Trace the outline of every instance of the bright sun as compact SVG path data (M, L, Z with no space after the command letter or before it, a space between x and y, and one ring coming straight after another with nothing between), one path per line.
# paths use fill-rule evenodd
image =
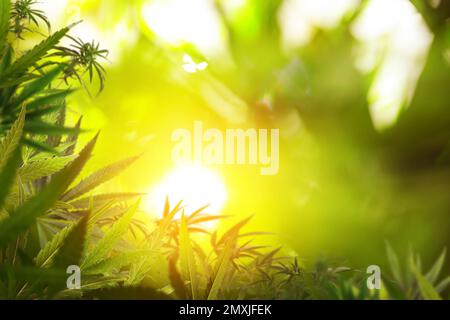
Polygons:
M227 194L226 189L222 180L216 173L204 167L198 166L184 166L176 169L164 178L162 182L151 189L149 195L147 203L147 208L153 213L156 211L159 216L162 213L167 195L172 206L173 206L182 199L188 214L206 205L209 205L207 212L213 214L218 214L223 207L227 199Z

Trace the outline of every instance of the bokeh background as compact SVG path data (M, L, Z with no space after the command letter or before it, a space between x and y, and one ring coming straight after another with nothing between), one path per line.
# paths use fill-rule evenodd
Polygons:
M226 128L281 128L281 157L279 175L261 176L258 168L247 166L220 166L209 168L221 178L228 194L220 213L243 217L256 214L250 228L276 233L266 238L297 254L307 262L321 256L341 258L353 265L383 264L386 240L404 254L410 244L428 261L435 258L442 249L450 244L450 0L148 0L45 0L41 5L48 14L54 29L83 18L84 22L71 32L86 41L94 39L110 51L106 87L102 95L92 98L81 90L71 100L71 116L75 119L83 113L84 128L101 129L101 138L91 166L96 168L131 155L142 154L141 159L116 181L102 188L118 190L152 192L173 170L171 132L178 128L192 128L193 120L203 120L205 127ZM201 193L209 189L192 180L192 188ZM150 216L159 214L149 204L146 208Z

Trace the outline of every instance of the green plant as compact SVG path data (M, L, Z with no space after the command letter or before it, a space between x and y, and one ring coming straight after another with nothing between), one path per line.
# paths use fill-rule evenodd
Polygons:
M30 0L23 0L13 1L2 0L0 7L1 24L0 29L0 136L5 134L17 118L23 105L26 113L24 131L27 135L23 136L23 142L28 145L43 150L55 152L53 144L54 138L50 138L42 142L42 136L56 136L56 141L60 135L73 135L81 132L79 127L64 127L65 109L65 98L74 91L69 87L63 87L54 80L62 77L68 84L68 78L75 77L87 89L86 85L83 80L84 73L89 73L89 81L93 81L93 70L95 70L100 80L101 90L104 85L104 69L97 60L101 58L106 58L107 50L100 50L98 43L86 44L79 40L69 36L68 33L76 24L71 25L56 32L44 39L30 50L21 53L13 49L16 42L24 40L23 35L25 31L34 32L29 26L33 25L38 26L40 20L50 27L50 23L43 12L34 8L36 1ZM59 45L60 40L66 36L74 41L75 45L70 49ZM58 111L57 121L49 121ZM16 34L16 38L11 38L10 33Z
M13 21L11 28L17 38L24 40L22 36L25 31L32 31L29 27L30 23L32 23L37 27L39 27L39 21L44 22L50 31L50 23L43 11L34 8L34 5L38 2L34 0L16 0L12 6L11 17Z
M108 194L83 197L96 187L112 178L135 161L135 157L113 164L94 173L71 187L73 183L89 159L96 142L97 136L77 155L47 156L28 147L22 147L20 143L25 122L25 112L23 108L18 119L1 143L0 154L0 187L2 191L0 199L1 214L0 227L0 280L8 285L0 285L0 296L7 298L35 298L38 293L38 298L51 298L58 294L64 294L65 282L65 270L68 265L79 265L83 271L92 267L111 253L126 231L134 225L142 229L142 224L132 219L138 204L131 207L124 205L126 199L138 198L139 194L128 193ZM123 277L120 273L104 277L91 276L86 272L87 277L83 280L83 288L95 289L97 285L101 286L117 282ZM44 283L46 292L37 291Z
M90 43L86 43L81 39L74 38L69 36L69 38L73 40L74 44L72 48L60 47L57 48L61 51L57 54L63 57L70 57L70 63L67 69L66 67L64 78L67 84L67 79L71 77L75 77L86 87L79 72L89 73L89 79L92 83L93 80L94 70L98 77L100 82L99 92L103 91L106 71L98 61L99 58L107 60L108 50L100 49L99 44L93 41Z
M413 299L436 300L442 300L441 294L450 286L450 275L441 280L442 269L444 265L446 256L446 249L443 250L441 254L432 266L427 272L423 269L421 257L410 248L407 256L406 263L402 266L397 255L391 246L387 243L387 252L390 270L392 275L384 279L384 283L391 297L398 299Z
M114 177L134 162L138 157L129 158L106 167L77 182L79 176L90 157L97 140L97 135L76 155L75 150L81 126L81 118L74 127L65 127L66 97L73 91L69 88L59 88L54 85L58 77L67 75L72 58L61 54L56 61L54 53L62 50L58 43L73 26L62 29L46 38L32 49L20 55L14 52L12 42L22 40L25 31L33 32L28 24L38 25L38 18L50 26L43 12L33 8L35 1L12 1L0 0L0 9L0 205L0 297L9 299L71 297L80 295L84 291L112 285L123 279L123 275L118 271L101 277L85 272L82 290L66 291L67 265L79 265L84 271L95 266L102 260L114 253L124 234L130 229L135 236L138 229L145 232L145 226L134 217L138 205L128 206L127 202L141 195L134 193L123 193L91 195L92 190ZM82 61L77 70L102 67L96 62L96 57L91 56ZM15 33L17 39L10 40L9 32ZM103 73L99 75L103 86ZM106 50L101 50L100 55L106 54Z

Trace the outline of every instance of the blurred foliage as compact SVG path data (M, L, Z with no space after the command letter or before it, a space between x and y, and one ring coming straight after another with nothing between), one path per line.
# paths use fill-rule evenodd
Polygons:
M213 11L220 23L224 46L217 52L208 52L189 42L166 42L143 13L146 6L158 1L133 1L128 3L97 0L82 2L80 11L97 20L108 12L108 20L99 29L107 40L112 30L123 24L126 28L113 37L127 40L110 50L115 59L108 71L108 85L104 94L94 102L88 102L82 93L77 96L78 111L86 114L89 127L102 127L107 140L99 145L99 164L110 159L110 150L118 149L135 154L144 151L143 159L117 184L125 188L138 187L147 191L171 169L170 133L178 127L191 128L193 120L202 119L206 126L225 129L231 127L282 128L280 174L272 177L262 177L250 166L212 168L222 174L230 192L230 201L223 212L258 212L253 223L256 228L269 229L279 235L279 241L312 260L322 254L348 257L356 265L364 266L375 262L384 263L384 239L390 239L395 245L406 247L411 243L425 254L426 261L450 244L448 210L450 203L447 195L449 170L448 154L450 114L447 109L449 102L447 87L450 82L448 55L449 46L448 3L442 0L436 8L428 1L413 1L414 5L424 18L433 37L415 92L408 106L403 106L395 124L383 131L375 129L369 110L368 94L379 67L366 74L357 69L355 53L360 45L350 30L370 1L362 1L330 28L314 24L310 38L304 44L289 50L284 49L279 13L285 1L243 1L235 10L228 9L228 1L214 1ZM203 21L206 12L197 8L193 1L192 10L172 15L181 21L172 27L184 28L187 22ZM196 63L209 62L206 70L193 73L185 72L182 67L185 53ZM160 16L170 27L171 17L170 12Z

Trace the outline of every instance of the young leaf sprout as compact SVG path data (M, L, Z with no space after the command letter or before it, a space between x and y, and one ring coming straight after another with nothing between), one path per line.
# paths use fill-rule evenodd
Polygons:
M70 58L70 62L64 72L64 81L67 83L68 78L76 78L86 89L89 92L82 78L84 74L88 73L91 84L96 73L100 83L99 94L104 88L105 77L106 71L98 60L103 59L107 60L107 58L109 51L105 49L100 49L99 43L94 41L90 42L84 42L79 38L75 38L71 36L66 36L75 42L68 47L57 47L58 52L53 55L62 56L60 57Z
M45 23L49 30L51 29L50 23L44 12L41 10L32 7L38 2L34 0L16 0L12 6L11 15L13 22L11 29L15 33L17 37L23 40L22 34L26 31L31 31L29 27L25 23L29 24L33 24L39 27L39 20Z

